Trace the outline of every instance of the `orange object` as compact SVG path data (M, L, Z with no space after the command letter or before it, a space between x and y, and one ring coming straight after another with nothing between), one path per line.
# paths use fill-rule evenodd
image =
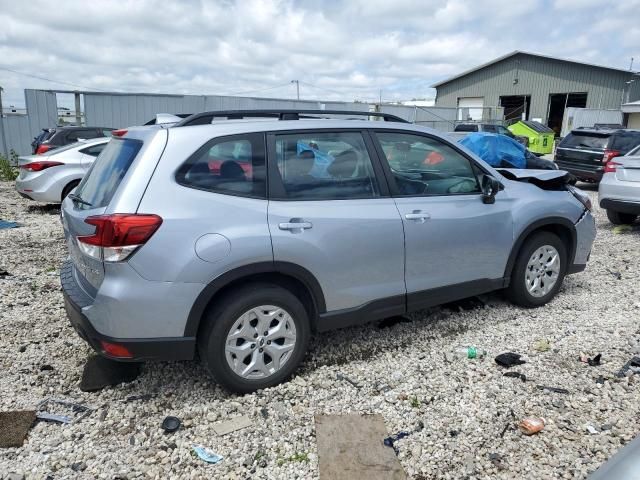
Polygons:
M444 160L444 156L441 154L437 152L433 151L428 154L425 159L423 163L426 165L435 165L440 163Z
M518 427L524 434L528 435L532 435L539 432L544 429L545 424L544 419L540 418L532 417L526 417L519 423Z

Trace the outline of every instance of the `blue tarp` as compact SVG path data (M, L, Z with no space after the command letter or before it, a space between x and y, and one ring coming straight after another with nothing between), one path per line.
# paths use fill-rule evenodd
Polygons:
M490 165L494 167L513 168L523 169L527 167L525 147L516 141L505 135L478 132L476 133L471 133L458 142L473 152Z
M317 146L307 144L301 141L297 141L297 154L299 154L306 150L311 151L314 155L314 165L309 174L315 178L331 178L327 171L328 166L332 164L334 160L334 157L327 153L319 150Z

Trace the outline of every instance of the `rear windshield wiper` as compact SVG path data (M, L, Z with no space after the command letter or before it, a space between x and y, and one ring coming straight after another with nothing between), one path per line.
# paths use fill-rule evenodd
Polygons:
M93 205L89 202L85 200L84 200L79 196L75 194L72 193L67 196L73 201L84 205L91 206Z

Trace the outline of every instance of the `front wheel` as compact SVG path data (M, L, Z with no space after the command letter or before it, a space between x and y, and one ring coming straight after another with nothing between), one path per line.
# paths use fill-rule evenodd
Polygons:
M248 285L232 292L208 312L204 327L198 337L198 350L204 365L220 385L231 391L239 393L247 393L279 384L291 375L303 359L309 341L310 331L308 316L302 303L288 290L272 284L257 283Z
M555 296L561 285L567 269L567 254L566 247L557 235L549 232L539 232L527 239L519 252L511 277L510 285L507 289L507 295L514 304L530 308L541 306L547 303Z
M618 212L613 210L607 209L606 211L608 219L613 225L629 224L633 223L637 217L637 215L626 213Z

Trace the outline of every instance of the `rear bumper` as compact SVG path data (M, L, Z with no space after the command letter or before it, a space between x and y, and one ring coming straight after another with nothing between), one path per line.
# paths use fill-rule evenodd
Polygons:
M557 163L559 169L567 171L575 176L579 179L584 180L589 180L599 182L602 178L604 172L602 167L597 167L592 169L586 168L578 164L578 165L571 162L556 160L556 165Z
M640 215L640 182L620 180L617 178L615 173L606 173L599 186L599 204L601 208L613 210L622 213L626 213Z
M177 360L190 360L194 358L195 348L195 337L170 337L137 339L133 338L115 338L102 334L96 330L82 310L87 301L86 296L79 287L74 277L71 263L66 261L61 270L61 281L67 315L71 324L81 338L85 340L96 352L105 357L120 361ZM115 357L105 352L102 342L113 344L126 348L132 355L125 358Z
M612 210L616 212L640 215L640 202L634 202L626 200L621 200L604 198L600 200L600 207L607 210Z

